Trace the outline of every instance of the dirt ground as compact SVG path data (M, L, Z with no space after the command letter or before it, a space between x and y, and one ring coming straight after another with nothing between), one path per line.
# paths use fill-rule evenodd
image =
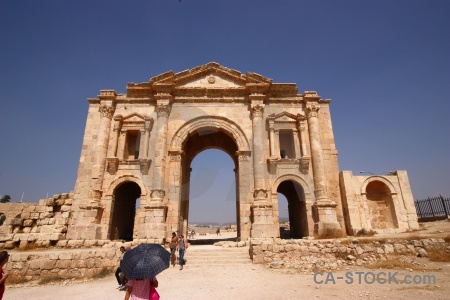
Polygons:
M158 291L162 299L300 299L304 298L317 299L354 299L358 298L379 299L449 299L450 291L450 262L441 263L429 262L427 258L413 258L417 263L414 269L408 268L392 270L376 269L369 269L362 267L350 267L343 270L323 274L313 273L305 274L292 270L281 269L274 270L262 265L251 265L210 266L206 265L189 268L189 262L181 272L177 267L168 269L158 275L159 286ZM39 300L112 299L123 299L125 293L115 289L116 281L112 274L110 277L82 282L60 282L54 285L36 286L27 285L23 286L7 286L3 300L31 299ZM422 224L422 230L408 234L423 236L447 236L450 232L450 222L441 221ZM191 246L195 247L215 247L213 246ZM189 250L185 256L189 260Z

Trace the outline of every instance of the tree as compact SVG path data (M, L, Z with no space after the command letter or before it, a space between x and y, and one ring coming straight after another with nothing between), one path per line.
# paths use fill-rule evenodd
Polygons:
M3 196L0 200L0 203L6 203L10 202L11 198L9 195L7 195Z

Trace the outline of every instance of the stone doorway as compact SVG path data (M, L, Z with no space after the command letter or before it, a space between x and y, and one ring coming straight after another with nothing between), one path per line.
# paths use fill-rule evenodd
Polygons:
M226 132L213 128L201 128L189 135L189 136L183 145L183 151L184 155L181 163L182 183L181 187L180 216L180 231L186 233L189 222L189 206L191 194L190 189L192 163L195 157L202 152L209 149L217 149L222 151L229 155L233 162L236 177L238 173L238 163L236 153L238 150L236 143ZM236 186L236 201L235 205L236 209L236 219L231 221L236 221L238 229L238 238L240 235L240 228L239 223L240 213L238 197L238 191Z
M308 231L307 212L305 198L303 189L299 183L290 180L286 180L279 184L276 192L285 196L288 202L288 206L289 228L280 227L280 238L285 239L300 239L304 237L309 235Z
M111 233L110 239L115 240L119 239L127 241L132 241L133 237L135 218L137 206L137 200L140 198L141 192L139 185L133 182L124 182L115 189L114 194L113 209L110 235Z

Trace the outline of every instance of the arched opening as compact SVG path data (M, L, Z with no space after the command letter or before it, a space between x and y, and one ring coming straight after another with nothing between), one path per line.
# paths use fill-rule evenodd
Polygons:
M367 185L366 190L367 205L369 210L371 225L373 229L385 229L394 228L398 227L396 217L393 201L389 187L384 183L380 181L372 181Z
M227 134L214 128L203 128L192 133L183 146L184 155L182 161L182 183L180 210L181 231L185 232L192 229L191 225L212 225L205 233L216 235L217 226L221 226L221 232L226 228L236 228L235 236L239 236L239 209L236 185L237 159L235 155L237 148L235 141ZM196 230L196 234L203 233Z
M111 240L122 239L122 240L131 241L133 240L133 235L135 218L138 201L140 199L141 191L139 185L133 182L124 182L115 189L114 193L113 212L111 224L110 237Z
M303 188L296 182L289 180L285 180L277 187L277 192L285 197L278 196L279 208L283 209L286 205L284 201L287 201L287 216L289 221L289 227L284 226L280 221L280 237L286 239L300 239L308 235L308 229L306 205ZM286 213L279 211L280 218Z

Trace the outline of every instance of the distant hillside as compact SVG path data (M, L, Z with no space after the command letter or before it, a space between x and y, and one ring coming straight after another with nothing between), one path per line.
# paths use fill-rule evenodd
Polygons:
M194 225L194 224L200 226L223 226L236 225L236 222L228 222L224 223L212 222L199 222L191 221L193 222L189 222L189 226Z
M236 225L236 222L228 222L224 223L212 222L199 222L191 221L190 223L189 221L189 226L194 225L194 224L200 226L223 226ZM279 222L289 222L289 218L279 218Z

